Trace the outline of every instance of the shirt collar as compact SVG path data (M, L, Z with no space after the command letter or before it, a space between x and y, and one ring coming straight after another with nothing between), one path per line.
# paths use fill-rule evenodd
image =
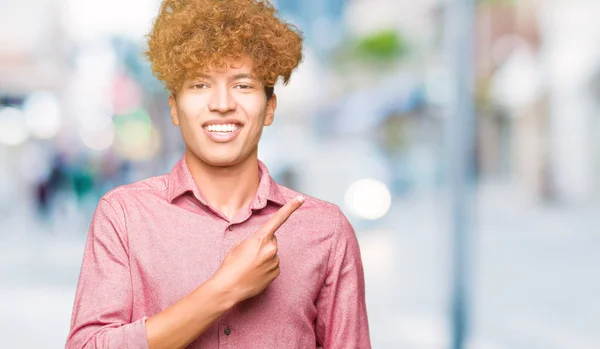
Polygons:
M210 206L201 193L190 172L185 155L177 162L168 177L168 199L170 204L180 196L188 192L192 192L197 199L205 206ZM274 202L282 207L285 203L285 199L279 189L277 184L270 175L266 166L262 161L258 160L259 172L260 179L258 189L255 197L250 206L251 209L261 209L265 207L268 201Z

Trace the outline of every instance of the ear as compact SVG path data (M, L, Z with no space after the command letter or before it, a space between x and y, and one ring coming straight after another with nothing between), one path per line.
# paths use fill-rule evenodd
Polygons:
M178 126L179 126L179 120L177 112L177 103L176 98L174 93L170 93L172 94L169 97L169 99L170 113L173 125Z
M264 126L269 126L273 123L274 119L274 116L277 105L277 98L276 94L273 93L273 94L269 100L267 100L266 111Z

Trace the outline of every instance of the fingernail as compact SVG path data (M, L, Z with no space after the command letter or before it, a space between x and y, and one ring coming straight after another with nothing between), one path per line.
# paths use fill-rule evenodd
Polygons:
M303 196L299 196L295 198L297 199L296 200L301 203L303 203L305 199Z

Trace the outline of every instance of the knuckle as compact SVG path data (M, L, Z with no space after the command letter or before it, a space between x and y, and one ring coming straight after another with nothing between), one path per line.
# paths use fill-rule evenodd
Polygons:
M278 251L277 245L272 243L271 243L267 245L266 251L271 255L276 255Z

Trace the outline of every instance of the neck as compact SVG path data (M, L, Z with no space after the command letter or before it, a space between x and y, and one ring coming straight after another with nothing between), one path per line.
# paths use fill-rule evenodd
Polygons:
M215 166L205 163L188 150L186 150L186 159L188 166L193 178L202 194L211 206L219 211L231 221L243 207L249 206L254 199L260 182L259 176L257 150L241 163L230 166Z

